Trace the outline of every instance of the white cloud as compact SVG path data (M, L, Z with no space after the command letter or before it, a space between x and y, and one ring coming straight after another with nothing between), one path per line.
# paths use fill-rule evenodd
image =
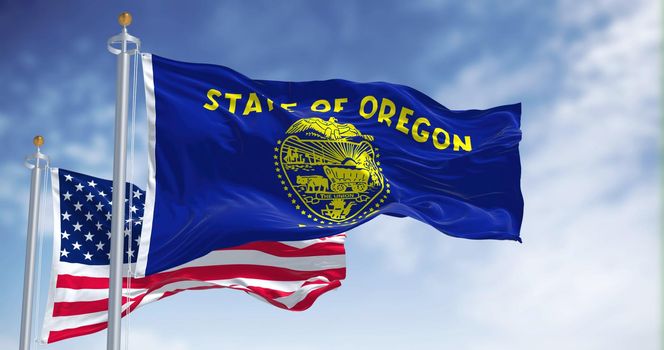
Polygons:
M108 155L112 153L113 146L111 141L109 142L110 137L104 137L99 134L89 136L89 140L84 140L80 142L68 144L64 147L64 155L75 159L86 166L96 166L103 163L109 163Z
M0 182L0 202L10 205L11 210L4 210L0 211L0 224L4 227L15 227L18 223L27 221L27 212L29 196L30 180L30 171L26 168L18 161L12 164L4 164L0 165L0 170L7 180ZM21 230L19 234L24 235L25 230ZM19 213L23 215L19 217Z
M388 257L385 261L384 266L389 270L400 273L412 273L422 262L422 252L418 245L413 243L422 235L412 227L417 225L410 220L405 220L396 218L382 217L359 227L353 231L352 237L353 241L358 243L362 248L368 251L380 251Z
M438 247L410 240L411 232L386 220L373 230L389 232L389 239L373 240L376 249L383 249L385 261L409 255L414 243L428 258L412 260L408 270L425 274L426 289L436 292L453 289L446 302L455 306L454 316L461 328L477 327L479 333L470 340L457 337L448 341L467 349L554 349L567 348L590 349L659 348L660 272L659 264L658 211L661 205L656 161L659 148L659 72L660 10L658 3L646 1L625 3L597 1L593 2L562 2L560 8L560 36L536 49L554 57L514 67L508 62L482 59L471 64L441 90L440 99L445 104L464 103L457 108L480 108L508 102L518 96L530 96L533 89L549 88L549 98L535 108L524 104L522 153L523 171L522 182L526 205L522 232L524 244L437 240ZM579 36L569 36L567 30L584 27ZM608 17L606 25L586 22ZM443 268L426 268L424 264ZM573 19L568 16L578 10Z
M506 104L521 102L523 94L531 89L540 89L542 81L546 81L552 73L550 63L544 61L516 67L509 67L491 57L483 57L477 61L467 66L460 71L450 84L444 85L438 95L437 100L447 107L453 109L483 109Z

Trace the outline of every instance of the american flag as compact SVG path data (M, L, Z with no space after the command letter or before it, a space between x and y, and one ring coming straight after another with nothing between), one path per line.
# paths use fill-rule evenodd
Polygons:
M320 295L341 285L346 273L345 262L344 234L320 239L284 242L257 242L215 251L173 269L139 278L123 278L123 316L143 305L187 290L226 288L240 290L280 308L296 311L308 309ZM63 169L52 169L51 175L54 213L54 228L53 259L49 294L40 340L44 343L50 343L103 330L107 327L108 288L112 182ZM126 191L124 275L135 262L143 216L145 192L134 186L127 185Z

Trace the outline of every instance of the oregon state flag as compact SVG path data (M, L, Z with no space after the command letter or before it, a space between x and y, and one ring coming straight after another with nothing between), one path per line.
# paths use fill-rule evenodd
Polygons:
M159 272L195 259L213 250L254 241L311 239L345 232L381 214L412 218L426 223L448 235L473 239L509 239L518 241L524 203L520 189L520 103L483 110L451 111L415 89L382 82L362 83L340 80L293 82L254 80L223 66L179 62L144 53L143 64L149 127L149 177L137 269L139 275Z

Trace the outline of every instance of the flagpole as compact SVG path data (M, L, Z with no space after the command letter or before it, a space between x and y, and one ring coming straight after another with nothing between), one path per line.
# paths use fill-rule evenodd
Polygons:
M125 12L119 15L118 21L122 28L122 32L108 39L108 50L118 56L117 63L115 133L113 176L112 209L111 232L108 319L107 350L120 350L121 344L122 288L122 276L124 232L124 222L126 174L127 117L128 113L130 56L137 53L140 45L140 40L128 34L127 27L131 24L132 18L129 13ZM130 49L131 44L136 46Z
M40 152L40 148L44 143L44 138L41 136L34 136L33 143L37 148L37 152L26 158L25 164L31 171L31 181L26 248L23 294L19 350L29 350L31 343L31 333L34 285L35 258L36 252L36 240L39 218L39 212L42 172L48 166L48 158Z

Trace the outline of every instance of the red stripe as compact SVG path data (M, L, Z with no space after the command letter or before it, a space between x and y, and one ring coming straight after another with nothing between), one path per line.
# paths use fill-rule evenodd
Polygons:
M340 268L310 271L300 271L271 266L249 265L220 265L216 266L206 266L182 268L178 270L160 273L142 278L131 279L131 288L144 289L153 288L157 285L162 285L178 281L190 280L195 281L203 281L238 278L248 278L278 281L292 281L305 280L320 276L325 277L330 280L343 279L345 275L345 268ZM83 289L108 289L108 277L86 277L63 274L58 276L56 283L56 288ZM127 280L123 279L123 288L127 288Z
M286 292L253 286L237 288L263 297L269 303L280 308L295 311L302 311L308 309L315 301L318 297L328 291L336 288L341 285L340 281L335 280L323 287L310 291L305 298L290 309L283 304L271 298L285 297L293 292ZM47 342L51 343L70 338L94 333L107 328L107 322L103 322L95 324L57 331L50 331ZM201 286L184 289L179 289L172 291L166 292L159 300L186 290L198 290L218 288L225 288L222 286ZM141 301L148 293L140 295L133 299L133 302L129 309L121 315L124 317L138 307ZM102 305L108 306L107 299ZM73 302L69 304L76 304L80 302ZM97 311L105 311L105 308ZM236 289L232 287L227 288Z
M191 290L200 290L215 289L224 288L223 286L215 285L213 286L202 286L189 288L181 289L177 289L172 291L168 291L163 294L158 300L161 300L184 291Z
M288 310L295 311L303 311L311 307L311 306L316 300L320 296L328 291L335 289L341 286L341 282L339 280L335 280L329 284L324 287L310 291L305 298Z
M107 322L100 323L89 325L68 329L56 331L50 331L48 338L47 343L51 343L70 338L83 335L94 333L107 328Z
M315 290L311 290L301 301L296 304L291 308L289 308L284 304L273 299L266 298L265 301L277 307L288 310L293 311L303 311L311 307L316 300L320 296L326 292L337 288L341 286L341 282L337 280L333 280L328 284ZM261 293L252 293L262 296Z
M62 340L70 338L94 333L107 328L107 322L98 323L90 325L86 325L79 327L56 331L50 331L47 343L51 343ZM129 308L123 312L121 316L123 317L127 315L140 305L140 303L147 294L142 294L132 299L133 301Z
M258 295L266 299L274 299L288 296L293 294L295 292L288 292L267 288L256 286L248 286L245 288Z
M108 310L108 298L92 301L61 302L54 302L53 316L71 316L104 311ZM122 302L123 306L128 300L128 297L122 297Z
M70 316L79 315L96 312L106 311L108 306L108 298L98 300L69 302L55 302L53 306L53 316ZM290 295L293 292L286 292L278 290L253 286L238 288L244 290L248 289L257 294L267 299L274 299ZM80 279L87 284L90 280L90 277L79 277L68 275L58 275L58 281L63 281L62 284L69 283L77 283L76 279ZM166 285L174 282L162 279L157 281L146 290L147 294ZM325 284L329 282L319 280L314 281L306 281L299 287L303 287L310 284ZM176 294L187 289L179 289L176 291L167 292L160 299L164 298L171 295ZM201 289L214 288L218 286L211 286L207 287L197 287L188 289ZM124 296L121 303L125 304L128 299ZM345 278L345 273L337 278L341 279Z
M318 256L341 255L345 254L345 247L343 243L339 243L325 242L317 243L301 248L294 247L280 242L253 242L244 245L230 248L221 249L217 251L240 250L251 250L260 251L274 256L283 257L305 257Z

